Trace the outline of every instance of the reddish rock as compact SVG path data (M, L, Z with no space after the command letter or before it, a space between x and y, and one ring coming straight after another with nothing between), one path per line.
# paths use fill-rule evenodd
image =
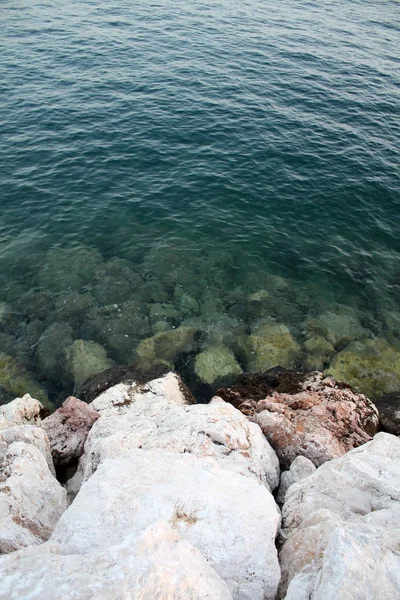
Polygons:
M48 436L52 455L55 465L66 465L74 461L82 455L85 441L88 434L95 421L100 417L99 413L91 406L72 396L70 396L57 411L42 421L42 426L45 430Z
M317 372L306 374L280 369L273 369L261 375L245 375L238 378L237 383L233 388L218 390L217 395L230 402L260 426L263 432L276 452L283 466L288 468L297 456L306 456L317 466L369 441L379 428L379 418L377 409L366 396L353 392L349 386Z

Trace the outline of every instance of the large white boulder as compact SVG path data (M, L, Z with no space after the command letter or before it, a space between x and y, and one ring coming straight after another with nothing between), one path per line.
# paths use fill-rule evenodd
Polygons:
M337 600L383 600L398 597L400 589L400 452L400 439L389 434L378 433L372 441L349 452L343 456L324 464L312 475L289 487L283 509L283 532L287 539L280 554L282 577L279 597L288 600Z
M274 490L279 482L279 460L257 425L252 423L239 411L219 398L214 398L210 404L187 405L179 377L171 373L144 386L129 386L121 384L110 389L95 400L91 406L101 415L90 430L76 475L67 483L70 494L76 494L82 482L87 480L94 472L100 463L107 458L116 458L128 450L137 448L148 449L159 448L169 452L190 453L200 457L213 457L222 468L256 479Z
M0 558L0 600L20 600L25 597L34 600L58 600L66 598L73 600L163 600L232 600L226 585L215 572L198 550L182 539L167 523L160 521L151 525L139 535L128 532L114 544L109 544L86 552L66 553L62 545L50 542L38 547L31 547Z
M7 446L0 468L0 554L14 551L24 546L41 543L49 538L58 520L67 507L66 492L53 476L50 470L43 451L32 444L20 441L16 441Z
M51 540L63 545L63 552L70 554L83 554L120 543L130 533L143 531L158 519L168 522L184 539L197 548L226 583L234 600L274 600L280 577L275 540L280 517L273 497L267 488L251 478L223 469L211 458L198 458L188 453L180 454L157 450L132 449L117 458L104 460L89 480L85 483L71 506L60 520Z

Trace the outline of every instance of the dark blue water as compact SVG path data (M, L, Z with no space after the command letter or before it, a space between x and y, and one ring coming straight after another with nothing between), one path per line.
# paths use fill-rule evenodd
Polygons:
M169 329L196 318L204 350L210 343L204 334L215 324L229 317L251 334L256 317L248 308L248 295L268 287L270 274L286 278L288 290L262 318L285 323L300 345L307 335L307 321L340 304L356 311L367 338L385 337L395 349L398 333L391 325L400 308L400 3L388 0L333 0L328 2L251 0L238 2L230 0L104 2L51 0L37 3L3 0L0 5L0 211L0 297L4 315L0 327L0 350L28 368L47 390L68 388L68 376L52 374L38 355L38 342L51 324L65 324L73 330L69 338L100 342L114 361L131 363L138 343L158 330L151 325L127 334L131 342L121 351L102 334L108 323L98 324L102 308L110 306L136 302L135 315L151 320L150 305L162 302L178 313L164 318ZM64 296L73 292L87 303L72 316L61 311ZM181 310L180 293L187 293L198 305L190 313ZM233 342L225 342L245 369L246 361ZM5 397L14 393L3 383Z

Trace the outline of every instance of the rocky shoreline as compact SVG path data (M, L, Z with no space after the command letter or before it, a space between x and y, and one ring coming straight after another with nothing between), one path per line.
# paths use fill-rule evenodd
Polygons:
M102 381L89 404L71 396L49 417L41 403L27 394L0 408L0 600L38 599L235 600L386 600L400 595L400 438L380 430L380 422L399 427L392 409L384 419L370 399L320 373L302 374L282 369L273 369L260 375L239 375L234 386L219 389L209 404L196 404L178 375L170 371L148 381L114 380L107 388Z

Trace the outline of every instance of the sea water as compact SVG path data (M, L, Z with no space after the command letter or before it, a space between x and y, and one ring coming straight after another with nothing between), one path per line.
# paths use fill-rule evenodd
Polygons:
M153 348L156 360L173 364L192 382L201 380L195 357L207 351L213 375L202 376L216 384L235 371L269 367L277 360L285 367L330 369L372 395L400 389L400 242L398 213L400 196L400 4L391 0L286 0L226 0L48 1L4 0L0 5L0 397L4 403L24 390L17 377L32 377L57 404L88 374L108 365L134 363L141 341L185 327L197 330L187 344L168 354ZM91 363L77 376L76 362ZM141 352L142 359L151 360L151 352ZM98 343L80 346L75 341Z

